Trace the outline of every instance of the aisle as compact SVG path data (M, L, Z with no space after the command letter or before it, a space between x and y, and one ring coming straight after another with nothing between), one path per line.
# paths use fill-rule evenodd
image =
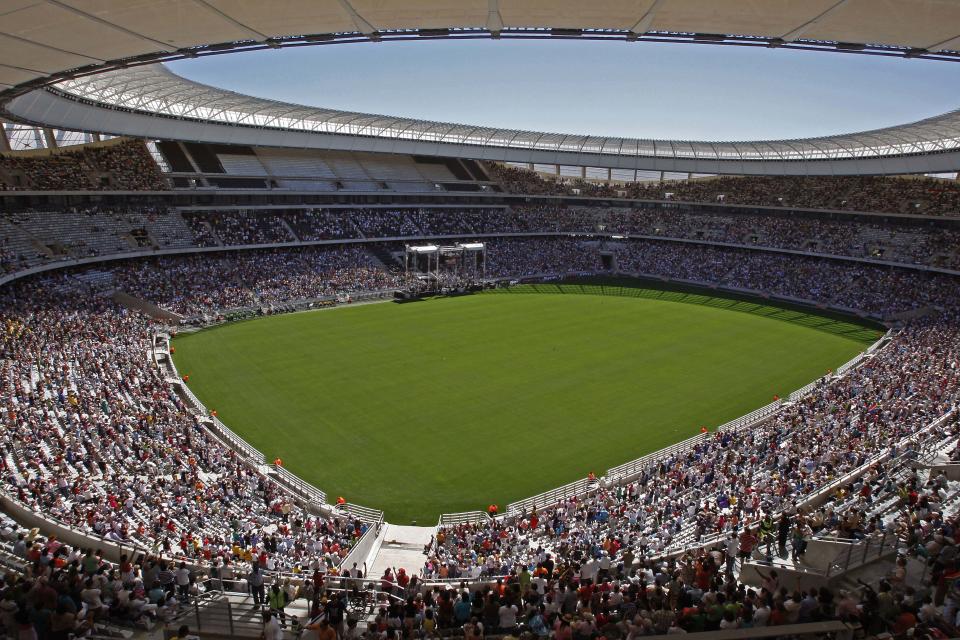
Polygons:
M380 547L371 565L367 571L368 579L381 577L386 568L404 568L409 576L418 575L426 559L423 553L424 548L430 541L435 532L435 527L410 526L387 524Z

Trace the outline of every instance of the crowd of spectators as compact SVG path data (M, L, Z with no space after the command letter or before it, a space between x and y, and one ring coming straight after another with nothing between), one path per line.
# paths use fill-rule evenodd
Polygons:
M284 220L268 211L237 211L235 212L187 212L185 217L195 235L202 237L203 246L211 246L216 243L211 234L215 234L223 245L245 245L293 242L297 240Z
M156 369L145 365L144 354L151 343L151 325L144 316L127 311L65 273L17 282L0 293L0 388L6 425L0 438L0 468L6 493L32 512L112 541L125 541L149 552L210 562L237 563L259 558L269 569L306 569L336 565L365 527L345 517L320 517L307 512L283 487L215 438L185 406Z
M952 307L960 292L954 279L949 276L846 261L825 262L823 258L724 247L696 245L666 241L633 241L608 246L618 257L618 270L625 273L638 273L753 290L777 295L804 299L883 316L928 307Z
M570 233L600 235L638 235L781 249L960 270L959 231L930 225L835 218L798 217L794 215L753 215L745 213L666 209L653 206L633 208L526 206L514 208L311 209L307 210L190 211L182 213L160 207L114 208L93 207L67 212L16 212L0 218L0 267L5 273L51 261L148 249L231 246L389 237L450 237L450 242L482 235L545 233Z
M530 206L511 209L417 209L399 210L357 209L235 214L194 212L186 214L198 239L204 245L215 244L206 233L209 224L222 239L224 244L255 244L290 241L290 229L300 241L347 238L565 232L645 235L750 245L955 269L960 267L960 256L956 250L960 233L947 229L889 223L872 223L854 220L707 212L681 212L656 208L618 208Z
M356 291L385 290L401 286L403 277L384 268L363 246L344 245L332 247L323 246L285 249L247 251L236 253L168 257L127 263L114 269L116 287L181 315L194 317L242 307L267 306L293 300L307 300Z
M401 627L462 626L472 636L494 628L543 636L622 632L642 635L673 628L689 631L841 618L893 629L927 604L901 590L877 621L839 594L783 591L775 579L754 590L732 581L732 555L761 548L775 514L788 514L776 532L801 540L820 531L870 536L879 524L864 514L865 485L877 494L890 493L878 466L836 496L839 502L854 494L860 500L843 509L807 510L803 500L838 478L871 464L872 456L909 457L921 446L919 432L960 400L960 333L957 282L947 276L766 252L716 248L665 241L599 243L584 239L516 238L488 241L488 269L497 276L600 271L600 251L613 251L630 270L743 286L881 313L937 305L940 311L909 322L869 363L839 378L825 377L811 393L753 429L707 435L689 449L652 462L625 485L596 484L593 494L488 523L440 529L423 572L426 577L517 576L508 584L460 603L456 589L413 598L400 612ZM270 569L333 570L365 526L346 517L323 518L307 513L285 489L214 438L142 357L150 342L150 321L95 294L72 274L56 274L19 281L0 291L0 395L8 425L0 439L0 467L7 492L30 510L110 540L137 544L149 552L206 563L244 575L249 562ZM114 267L115 285L185 313L398 284L401 280L359 247L270 250L132 262ZM910 508L885 526L901 530L914 552L938 563L939 576L954 569L942 522L933 515L942 499L935 476L924 493L917 479L901 480ZM82 596L77 621L131 601L141 616L177 604L177 596L152 590L140 566L141 584L98 563L92 589L100 589L100 600ZM68 568L91 554L38 550L39 564L66 570L67 591L79 584ZM706 552L689 551L669 561L664 554L713 541ZM394 625L398 612L388 607L374 625ZM955 437L952 426L936 435Z
M801 588L771 570L763 575L762 584L749 585L735 579L731 566L737 562L739 541L732 544L684 554L666 561L650 561L624 556L629 562L611 561L606 556L581 560L548 554L487 589L471 593L451 588L412 598L413 607L385 613L384 619L396 618L399 629L408 623L417 628L463 629L466 638L500 634L531 640L538 638L633 638L653 635L755 629L816 622L840 621L852 626L861 637L940 638L956 636L955 607L943 588L913 587L881 580L876 589L866 584L860 592L826 588Z
M488 170L505 191L518 194L537 195L577 195L582 196L750 205L761 206L845 210L891 213L954 216L960 215L960 185L956 181L925 177L839 176L725 176L684 180L617 183L590 182L579 179L549 179L530 169L491 163L487 163Z
M86 145L45 152L21 152L0 154L0 191L25 190L66 190L70 191L111 190L165 190L170 189L157 164L142 140L124 138L91 145Z

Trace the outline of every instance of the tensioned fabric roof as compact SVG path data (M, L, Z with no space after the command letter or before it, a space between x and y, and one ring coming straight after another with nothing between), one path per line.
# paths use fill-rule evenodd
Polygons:
M435 36L496 34L505 37L532 30L566 36L603 35L642 38L695 38L713 42L729 38L777 45L836 46L849 50L864 47L914 55L938 54L960 48L960 3L948 0L703 0L529 0L1 0L0 5L0 90L74 70L84 71L139 61L201 55L257 45L280 46L329 41L331 37L357 36L383 38L406 35ZM568 32L583 29L586 35Z
M260 48L373 40L481 37L548 37L683 41L761 46L786 46L903 56L960 59L960 0L595 0L323 0L0 0L0 103L8 117L65 128L111 133L239 143L459 155L489 159L703 172L885 173L946 170L960 166L960 115L956 112L897 127L827 137L776 141L707 142L598 137L500 129L320 109L250 97L188 81L148 62Z

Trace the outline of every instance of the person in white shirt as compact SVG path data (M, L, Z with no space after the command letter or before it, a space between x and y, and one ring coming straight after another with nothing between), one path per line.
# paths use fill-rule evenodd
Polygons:
M515 604L504 604L498 609L499 623L499 632L505 634L514 631L517 625L517 618L518 610Z
M771 613L770 609L764 601L761 601L757 606L754 612L752 620L754 627L762 627L766 626Z
M267 611L263 613L263 623L264 627L262 636L264 640L284 640L284 630L281 626L277 617L274 613Z
M175 582L177 587L178 595L181 601L185 601L188 599L191 580L190 582L191 573L184 562L181 562L175 573Z

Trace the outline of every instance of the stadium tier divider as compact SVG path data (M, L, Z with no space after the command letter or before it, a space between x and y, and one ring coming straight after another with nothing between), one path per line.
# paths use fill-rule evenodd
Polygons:
M383 513L380 511L379 518L375 521L367 523L368 527L359 540L355 542L340 565L349 569L355 563L359 566L364 567L364 574L367 573L366 569L376 544L383 529L384 522Z

